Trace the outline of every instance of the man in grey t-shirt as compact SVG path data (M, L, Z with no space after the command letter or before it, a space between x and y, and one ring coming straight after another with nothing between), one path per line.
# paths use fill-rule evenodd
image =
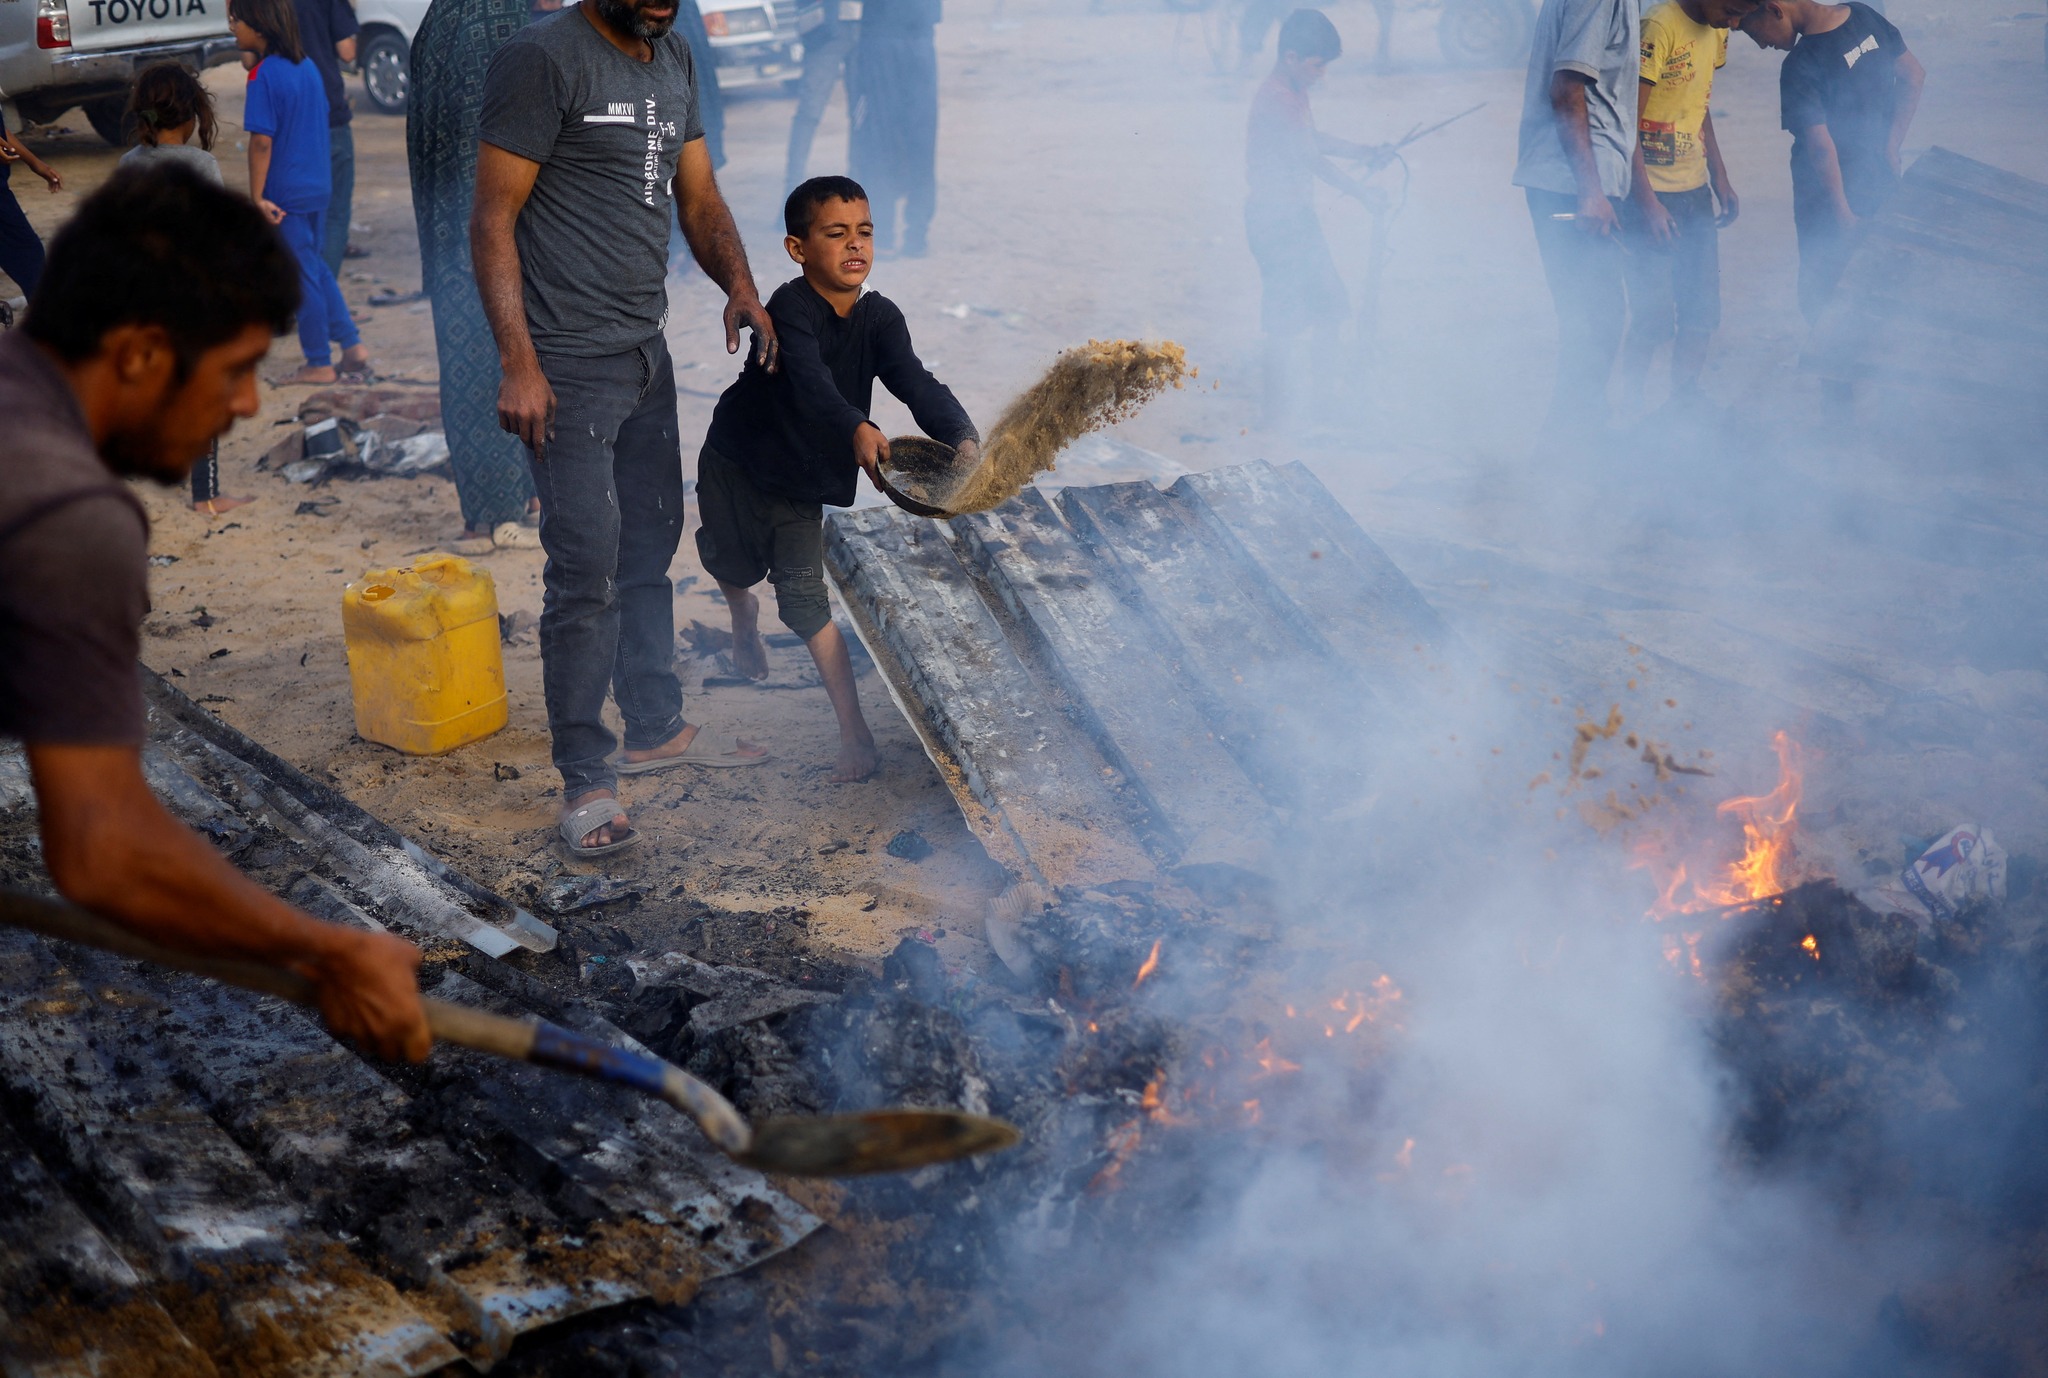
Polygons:
M1640 22L1638 0L1544 0L1536 25L1527 76L1514 184L1524 188L1559 322L1557 374L1547 430L1552 441L1582 441L1605 427L1607 381L1628 320L1615 213L1629 192L1631 163L1636 145Z
M729 294L724 319L728 351L738 351L740 326L751 328L762 365L773 368L776 344L733 221L717 187L698 112L694 59L674 26L675 0L588 0L521 29L492 56L485 83L471 240L479 290L503 364L499 422L527 445L542 511L540 537L548 556L540 631L546 707L565 803L558 831L571 854L588 858L617 852L639 840L616 800L616 777L684 765L747 767L767 759L758 747L686 722L673 661L673 594L666 575L683 531L684 511L674 372L663 336L670 216L676 216L698 265ZM601 715L609 689L626 727L623 753Z
M23 743L35 791L43 862L60 894L141 936L196 955L243 959L291 969L313 981L329 1027L385 1057L424 1058L432 1042L417 987L418 949L395 935L317 921L257 886L158 802L144 774L145 710L137 668L139 625L148 607L146 515L122 479L181 480L214 439L259 410L256 369L298 305L298 267L274 230L247 198L203 183L185 168L127 170L85 200L55 240L22 329L0 337L0 732Z

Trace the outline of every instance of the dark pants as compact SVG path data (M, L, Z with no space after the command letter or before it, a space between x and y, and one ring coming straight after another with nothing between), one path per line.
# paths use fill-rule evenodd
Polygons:
M697 500L700 522L696 537L701 565L721 584L748 589L766 578L775 590L780 621L806 643L831 621L830 599L823 576L822 504L786 498L757 488L740 466L707 445L700 452Z
M217 440L210 448L209 452L194 465L190 477L190 489L192 501L196 504L210 501L220 496L218 452Z
M8 183L10 168L0 165L0 269L19 286L24 295L32 295L42 271L45 255L42 241L31 226Z
M324 368L333 362L329 342L339 342L346 349L359 344L359 334L342 297L335 276L319 256L327 213L290 211L278 227L279 235L293 254L300 271L301 299L297 316L297 332L307 365Z
M322 238L321 256L332 274L339 277L349 236L355 174L355 156L351 125L345 124L329 127L332 191Z
M617 742L601 716L608 689L620 707L628 749L647 749L672 739L683 728L681 687L673 667L673 592L668 575L685 523L673 362L659 334L631 352L594 358L542 355L541 368L558 398L554 437L531 466L541 505L540 537L546 556L540 635L545 699L556 764L569 797L616 784L616 772L608 760Z
M805 42L802 73L797 85L797 98L790 129L786 166L785 195L805 179L816 131L844 72L847 60L858 38L857 24L832 21L818 27Z
M1607 384L1627 325L1628 311L1621 247L1615 237L1593 237L1571 220L1554 220L1552 215L1576 213L1577 197L1533 189L1525 190L1546 278L1554 299L1559 325L1556 378L1547 428L1554 437L1577 438L1602 429L1608 420Z
M923 253L936 203L935 157L938 122L938 79L936 49L928 29L919 35L863 33L849 62L848 77L852 118L849 157L851 175L869 192L877 247L889 250L897 248L898 203L902 205L901 249L911 253Z
M1704 186L1684 192L1655 192L1656 198L1675 222L1676 238L1668 245L1659 245L1651 236L1634 201L1625 202L1620 215L1625 240L1624 273L1630 317L1629 333L1640 345L1651 346L1669 341L1676 332L1711 333L1719 328L1721 316L1718 234L1711 189Z

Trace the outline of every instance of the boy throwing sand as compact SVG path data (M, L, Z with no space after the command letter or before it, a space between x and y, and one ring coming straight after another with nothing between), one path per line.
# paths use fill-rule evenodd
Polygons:
M731 613L735 661L741 671L759 680L768 674L753 587L765 577L774 587L781 622L806 642L837 716L841 742L832 782L867 780L878 766L874 742L860 709L848 649L834 623L823 577L822 505L850 506L861 469L879 486L879 463L889 456L888 440L868 418L875 380L908 406L922 431L974 460L980 436L953 394L917 359L903 313L884 296L862 291L873 257L873 227L867 194L846 177L818 177L798 185L785 203L786 250L803 274L779 287L766 304L781 344L780 371L771 373L752 357L719 401L699 460L697 545L704 568L717 580Z

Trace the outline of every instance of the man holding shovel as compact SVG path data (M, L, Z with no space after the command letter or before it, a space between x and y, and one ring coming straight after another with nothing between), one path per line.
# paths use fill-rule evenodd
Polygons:
M144 708L136 669L140 623L148 608L146 518L122 478L178 483L236 419L257 413L256 367L298 306L298 266L254 205L175 167L121 174L84 202L54 243L23 328L0 338L0 573L0 731L24 742L39 809L44 862L59 891L74 902L160 944L197 955L243 959L292 970L312 983L329 1027L381 1057L421 1060L432 1043L417 988L418 949L398 937L314 921L253 884L160 805L143 777Z

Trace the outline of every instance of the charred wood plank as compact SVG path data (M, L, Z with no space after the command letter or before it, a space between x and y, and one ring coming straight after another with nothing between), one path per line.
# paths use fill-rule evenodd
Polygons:
M1018 874L1055 885L1081 885L1155 875L1154 865L1132 834L1128 811L1103 778L1108 766L1059 722L939 528L886 507L833 513L826 521L826 561L859 632L907 720L917 731L982 843L996 861Z
M1167 864L1222 862L1257 867L1269 848L1267 811L1258 791L1222 745L1173 650L1161 644L1035 488L1028 490L992 512L954 519L952 525L967 553L1044 655L1069 694L1069 714L1107 760L1137 789L1152 817L1151 832Z
M161 1061L153 1024L165 1011L146 1007L127 990L83 981L40 940L22 933L0 933L0 951L27 958L35 979L0 987L0 1081L17 1102L30 1105L42 1135L63 1145L71 1169L90 1179L111 1224L164 1274L216 1299L225 1322L223 1345L282 1344L295 1355L295 1371L311 1375L410 1375L430 1372L461 1357L442 1333L383 1280L365 1271L338 1242L310 1226L299 1209L180 1086L172 1068Z

